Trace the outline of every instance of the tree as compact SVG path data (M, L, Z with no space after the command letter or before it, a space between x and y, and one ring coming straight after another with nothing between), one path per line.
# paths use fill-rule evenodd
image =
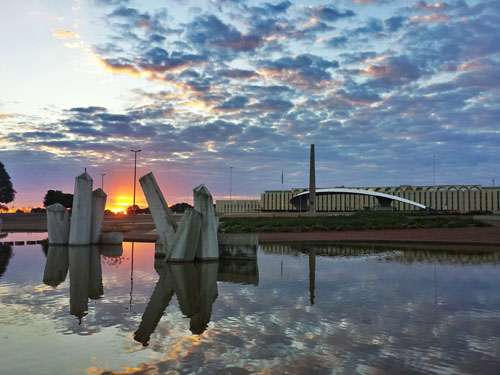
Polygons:
M148 214L150 213L149 208L146 208L142 209L137 205L132 205L128 207L127 206L126 213L127 211L127 215L142 214Z
M12 183L10 177L5 168L2 162L0 162L0 202L0 206L4 206L1 203L9 203L13 201L15 197L16 192L13 188Z
M46 207L53 204L58 203L62 204L63 206L67 208L71 208L72 207L73 199L73 194L67 193L63 193L62 191L56 190L49 190L46 194L43 201L44 207Z
M46 213L46 209L39 207L35 207L37 208L32 208L30 212L33 213Z
M189 204L184 202L180 203L178 203L171 206L170 208L172 212L177 213L184 213L187 208L191 208L193 207Z

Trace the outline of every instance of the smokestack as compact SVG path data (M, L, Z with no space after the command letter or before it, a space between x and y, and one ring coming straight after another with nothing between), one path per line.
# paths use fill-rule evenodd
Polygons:
M310 165L309 188L309 212L311 213L315 213L316 211L316 205L315 207L316 199L316 192L315 169L315 145L311 143L310 148Z

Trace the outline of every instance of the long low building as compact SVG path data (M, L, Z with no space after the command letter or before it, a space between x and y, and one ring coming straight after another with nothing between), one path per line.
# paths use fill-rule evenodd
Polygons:
M421 204L430 209L441 211L454 211L463 213L474 212L500 212L500 187L484 187L480 185L450 185L428 186L413 186L406 185L391 187L353 187L348 189L359 189L388 194ZM301 192L305 192L308 189L292 189L290 190L275 190L262 192L260 200L246 200L252 204L236 203L241 201L216 201L218 213L242 212L289 212L307 210L307 207L296 207L291 203L291 199ZM316 212L343 212L375 209L379 208L380 204L376 197L362 194L329 193L316 196ZM417 206L394 200L391 204L392 209L400 211L412 211L422 209ZM232 211L228 211L231 206ZM250 208L246 211L246 207Z
M216 213L220 214L243 213L253 213L261 211L261 201L258 199L251 199L243 200L239 199L237 200L216 200Z

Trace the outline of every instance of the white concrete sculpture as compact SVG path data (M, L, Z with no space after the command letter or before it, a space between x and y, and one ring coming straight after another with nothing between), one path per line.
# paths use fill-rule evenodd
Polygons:
M200 239L202 219L201 215L198 211L188 208L185 212L176 232L173 247L168 260L175 262L193 262L198 251L200 243Z
M200 185L193 190L194 200L194 209L187 209L180 224L176 227L173 215L169 209L161 191L152 172L140 178L140 182L155 224L156 230L159 238L155 250L155 255L164 255L166 260L172 262L191 262L195 260L218 260L219 252L217 236L218 222L215 212L212 197L206 186Z
M93 180L86 172L76 177L75 184L72 210L70 230L69 241L69 245L89 245L91 242L92 212L92 188Z
M75 178L75 182L74 193L71 217L65 208L59 203L51 205L47 207L47 224L49 244L54 245L68 244L72 246L87 246L91 244L116 245L121 245L123 241L123 233L116 232L102 233L107 196L105 192L99 188L92 192L92 178L85 172Z
M175 239L176 225L173 216L152 172L140 178L139 180L142 188L155 224L156 230L159 238L159 242L164 250L166 256L170 255Z
M61 203L56 203L51 205L47 206L47 220L48 240L51 245L63 245L68 244L70 227L69 215L66 209Z
M100 242L101 236L102 225L104 220L104 214L107 197L105 193L102 189L98 188L92 192L92 202L91 237L91 243L96 244Z
M206 186L200 185L193 190L194 206L195 210L201 213L202 217L200 246L197 253L196 258L202 260L215 260L219 258L219 252L217 235L218 223L215 213L212 196Z

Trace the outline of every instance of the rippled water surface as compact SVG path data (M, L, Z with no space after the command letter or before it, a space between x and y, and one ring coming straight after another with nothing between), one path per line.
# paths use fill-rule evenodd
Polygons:
M0 374L71 374L111 372L122 373L234 373L372 374L383 373L467 373L500 374L500 271L498 254L456 254L435 252L389 251L310 246L259 245L256 260L233 260L202 264L166 265L159 259L155 261L153 244L125 243L123 249L74 248L45 248L41 245L0 246ZM44 234L15 234L0 241L36 240L43 238Z

